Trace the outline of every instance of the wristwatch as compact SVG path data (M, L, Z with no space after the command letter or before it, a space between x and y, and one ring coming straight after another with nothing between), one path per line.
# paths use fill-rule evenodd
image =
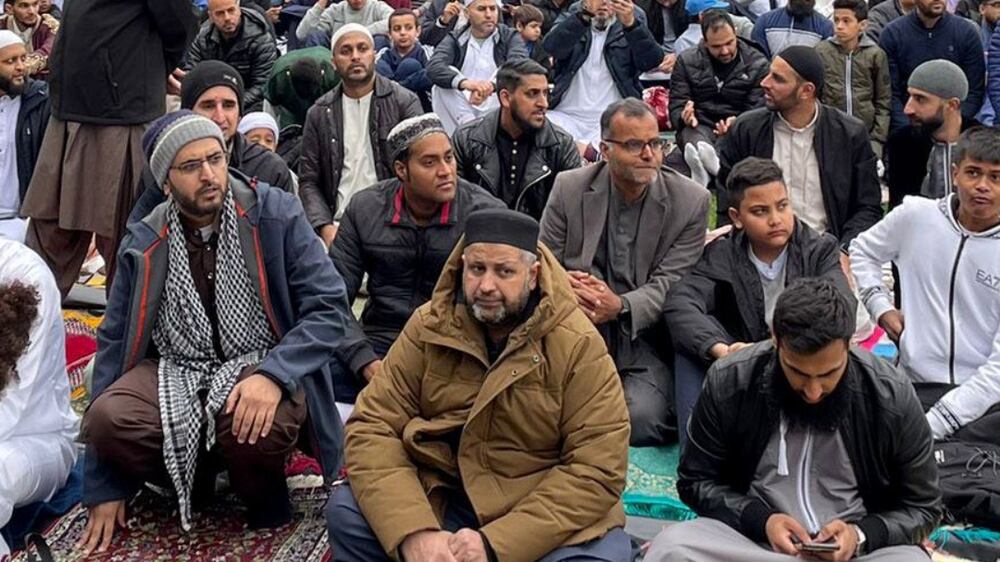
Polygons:
M862 530L859 525L855 524L850 525L853 527L857 535L857 544L854 556L859 558L864 552L864 548L866 541L866 535Z
M619 318L627 317L630 313L630 306L628 300L623 298L619 297L621 301L622 305L621 309L618 315Z

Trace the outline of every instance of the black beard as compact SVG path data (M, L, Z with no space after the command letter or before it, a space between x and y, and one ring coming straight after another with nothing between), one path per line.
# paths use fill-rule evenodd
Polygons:
M530 133L538 130L542 127L536 127L528 120L521 118L519 108L512 104L511 111L511 116L514 122L520 129L522 133Z
M940 112L928 121L915 121L911 120L911 126L916 133L923 136L929 136L931 135L942 127L944 122L943 112Z
M13 98L22 94L26 83L23 79L20 84L15 84L12 79L4 76L0 76L0 92L2 92L9 97Z
M848 411L849 399L848 379L850 374L850 366L835 389L817 404L808 404L791 387L781 368L779 359L775 353L774 367L770 375L764 377L764 392L770 412L782 412L791 427L807 428L826 432L838 430Z
M814 0L790 0L788 3L786 8L793 18L798 19L811 15L814 9L815 4Z

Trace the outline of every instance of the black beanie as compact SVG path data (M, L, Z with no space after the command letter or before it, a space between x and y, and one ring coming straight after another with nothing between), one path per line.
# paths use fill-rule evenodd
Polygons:
M802 79L815 85L817 98L821 95L824 85L824 66L822 60L812 47L799 45L789 47L782 51L777 55L789 65Z
M216 60L206 60L197 64L184 76L181 86L181 108L186 109L193 109L198 99L208 90L216 86L226 86L234 90L238 99L240 115L243 115L243 103L244 85L241 76L234 68L227 64Z
M484 209L470 213L466 220L465 237L466 246L477 243L492 243L509 245L536 254L540 227L538 222L530 216L519 212L507 209Z

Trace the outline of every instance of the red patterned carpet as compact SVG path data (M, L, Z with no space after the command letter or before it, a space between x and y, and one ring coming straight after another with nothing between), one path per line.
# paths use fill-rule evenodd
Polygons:
M52 526L45 534L56 561L153 562L182 560L193 562L325 562L330 559L323 510L328 494L324 486L315 486L291 490L295 520L279 529L251 531L244 528L241 506L234 496L224 498L195 516L195 527L189 534L181 531L174 501L145 490L133 502L127 530L119 532L109 552L84 558L74 547L86 524L86 511L78 506ZM14 562L27 560L22 556L14 558Z

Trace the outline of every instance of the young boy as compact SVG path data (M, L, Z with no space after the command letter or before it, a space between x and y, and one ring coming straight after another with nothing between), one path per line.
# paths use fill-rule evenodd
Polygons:
M237 127L237 131L245 136L247 141L261 146L271 152L276 152L280 136L278 126L276 120L269 114L265 112L252 112L242 117Z
M716 360L770 337L770 320L778 297L784 288L800 277L826 277L832 280L853 303L854 299L840 265L839 241L831 235L818 233L796 218L791 207L781 168L773 160L749 157L734 166L726 184L731 206L727 211L735 229L731 234L709 243L695 269L678 283L668 295L664 316L675 346L675 396L680 440L683 446L687 439L686 427L709 366Z
M820 100L862 120L869 131L873 150L880 158L889 130L892 98L891 85L887 55L866 33L868 10L865 0L834 0L834 35L818 44L815 49L823 61L825 69L824 86Z
M851 268L865 306L900 349L899 366L911 378L924 408L934 438L1000 444L1000 299L996 298L1000 292L1000 131L994 128L975 127L964 132L952 152L953 191L938 200L909 196L883 219L853 240L850 247ZM901 310L897 310L880 274L884 263L894 262L900 274Z
M432 84L426 73L426 66L432 50L419 43L420 27L415 12L407 8L401 8L394 11L388 19L388 23L391 46L383 49L377 53L376 69L379 74L398 83L417 94L425 112L431 112L430 92Z
M544 15L538 8L529 4L522 4L515 9L514 16L515 28L520 34L527 48L530 58L543 65L550 72L552 68L552 59L542 46L542 26L544 22Z

